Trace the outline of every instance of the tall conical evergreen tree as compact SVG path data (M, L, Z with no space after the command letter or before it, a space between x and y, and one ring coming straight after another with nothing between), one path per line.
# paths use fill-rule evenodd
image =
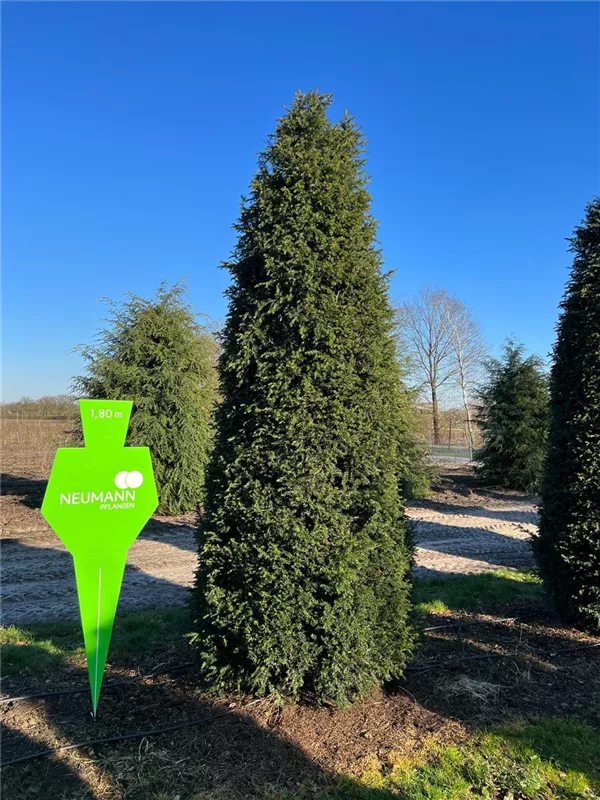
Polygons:
M554 597L558 608L569 618L593 629L600 629L600 199L596 199L587 206L585 219L570 240L574 259L572 270L561 306L550 381L551 401L551 423L548 454L542 492L539 535L534 539L534 548L545 584Z
M180 283L170 288L163 284L150 300L131 295L122 303L109 302L112 314L107 328L101 330L96 345L78 347L87 365L85 374L74 379L74 386L80 395L94 399L128 399L134 401L127 442L127 446L148 446L151 452L159 497L159 512L174 514L196 509L202 501L204 473L212 443L213 427L212 414L217 395L216 344L206 329L199 325L192 310L185 301L185 289Z
M220 363L222 402L217 414L217 439L207 477L205 510L199 533L199 563L194 598L198 650L204 676L216 686L293 696L308 690L321 700L342 704L383 679L400 674L411 651L413 637L408 623L411 549L399 486L407 468L403 442L406 436L405 395L401 392L388 296L363 169L364 138L349 115L334 125L326 117L331 97L312 92L297 95L289 112L281 119L263 156L237 226L239 240L229 267L233 279Z
M486 363L487 381L477 394L481 403L478 421L481 429L483 444L476 454L476 473L484 482L522 491L538 491L541 480L546 449L548 429L548 387L542 361L537 356L523 357L524 346L509 340L504 347L502 360L488 359Z

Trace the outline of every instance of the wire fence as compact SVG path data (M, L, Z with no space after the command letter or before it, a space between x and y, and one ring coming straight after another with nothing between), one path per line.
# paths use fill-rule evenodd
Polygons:
M442 458L457 459L469 461L473 461L473 452L471 448L459 445L438 445L430 444L428 447L428 452L431 458Z

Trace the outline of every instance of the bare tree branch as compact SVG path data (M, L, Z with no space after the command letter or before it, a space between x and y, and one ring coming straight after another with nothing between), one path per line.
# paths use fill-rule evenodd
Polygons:
M485 355L485 349L478 325L471 312L458 299L451 296L444 289L425 287L414 301L399 304L397 309L398 333L402 348L411 362L413 375L420 389L425 390L431 402L434 442L438 445L440 438L439 405L442 392L452 386L459 387L465 409L470 447L473 442L472 423L469 404L469 390L475 379Z
M470 406L469 390L478 378L486 354L486 350L478 323L474 318L470 310L454 297L446 308L447 319L451 333L451 339L457 366L457 376L466 416L466 420L469 442L469 448L472 454L473 446L473 427Z

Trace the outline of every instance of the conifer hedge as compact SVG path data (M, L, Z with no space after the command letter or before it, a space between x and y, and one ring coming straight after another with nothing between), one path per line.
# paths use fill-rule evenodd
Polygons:
M524 346L509 340L504 346L502 360L488 359L486 363L487 380L477 393L480 404L478 418L484 445L474 454L477 462L476 473L485 483L523 491L538 491L541 480L546 450L548 430L548 385L542 362L537 356L523 357Z
M159 512L177 514L198 508L202 500L204 473L212 443L213 429L212 415L217 395L217 377L216 368L217 346L212 336L200 325L185 298L186 290L180 283L170 288L163 284L152 299L145 299L131 294L123 303L109 301L111 312L108 327L100 331L96 344L77 348L86 362L86 373L74 379L74 386L80 395L91 399L133 400L133 406L127 441L127 446L149 446L151 453L159 497Z
M229 269L232 279L220 366L222 402L217 413L216 443L207 473L206 503L199 531L199 563L193 600L197 644L203 676L217 687L292 696L306 690L320 700L342 705L380 681L400 674L411 652L413 636L409 623L412 546L403 512L401 485L409 471L407 396L401 387L393 334L393 321L364 171L364 137L348 114L334 125L327 118L331 97L313 92L297 96L266 147L237 225L239 237Z
M553 596L559 609L570 619L593 629L600 629L600 198L588 204L585 218L570 240L574 258L572 270L561 306L550 381L551 419L548 454L542 492L539 535L534 539L534 549L546 587Z

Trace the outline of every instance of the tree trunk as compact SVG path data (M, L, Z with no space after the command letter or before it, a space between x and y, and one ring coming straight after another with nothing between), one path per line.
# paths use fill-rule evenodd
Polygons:
M470 460L472 460L473 454L473 430L471 414L467 395L465 373L462 359L459 355L460 379L461 388L464 410L465 408L467 430L469 442L468 443L470 454Z
M433 385L431 389L432 405L433 433L434 446L440 444L441 437L440 430L439 410L436 387Z
M473 441L473 429L471 416L470 409L466 395L463 395L464 399L464 405L466 414L466 418L468 435L470 456L470 460L474 459L473 458L473 450L474 446Z

